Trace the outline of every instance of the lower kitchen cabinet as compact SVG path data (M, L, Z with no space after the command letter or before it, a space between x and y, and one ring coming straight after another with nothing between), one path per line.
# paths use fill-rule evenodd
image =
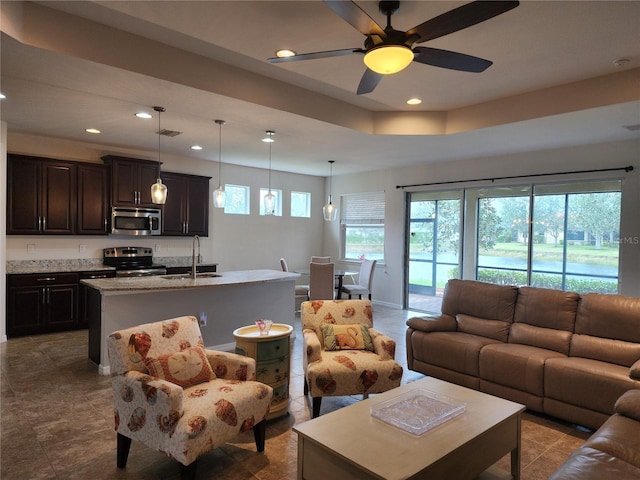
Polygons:
M88 320L89 316L88 311L88 303L87 298L90 287L79 282L78 314L78 328L88 328ZM90 271L78 272L79 280L106 278L113 278L116 274L115 270L102 270L98 271Z
M20 274L7 276L7 336L9 337L69 330L78 328L78 284L79 278L77 273L56 273L52 274Z

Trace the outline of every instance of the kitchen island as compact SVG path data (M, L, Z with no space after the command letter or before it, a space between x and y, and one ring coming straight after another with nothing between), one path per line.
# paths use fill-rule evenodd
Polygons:
M295 313L295 281L299 274L270 270L247 270L204 274L199 275L195 280L186 275L174 275L83 280L82 283L90 287L88 297L89 337L89 358L98 364L100 374L109 375L109 363L106 347L106 338L114 331L145 323L160 321L185 315L191 315L201 318L201 330L205 346L212 349L234 351L233 331L242 326L252 324L260 318L273 320L278 323L293 324ZM206 316L206 325L202 324Z

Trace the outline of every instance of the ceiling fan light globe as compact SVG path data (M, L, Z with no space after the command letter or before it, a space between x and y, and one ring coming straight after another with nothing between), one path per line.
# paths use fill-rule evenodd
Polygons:
M398 73L409 65L414 60L414 53L410 48L402 45L384 45L374 48L367 52L364 57L364 63L370 70L383 75Z

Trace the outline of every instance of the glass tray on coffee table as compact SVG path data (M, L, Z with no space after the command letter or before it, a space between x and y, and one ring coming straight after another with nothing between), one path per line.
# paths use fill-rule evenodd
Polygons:
M453 398L423 389L415 389L371 407L371 414L374 418L394 426L414 435L420 435L437 426L463 413L466 408L466 403Z

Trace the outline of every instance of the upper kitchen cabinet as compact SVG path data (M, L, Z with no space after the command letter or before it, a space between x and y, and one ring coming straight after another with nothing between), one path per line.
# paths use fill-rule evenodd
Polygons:
M77 192L78 202L77 207L78 211L77 226L76 233L82 235L105 235L109 233L108 227L109 211L109 170L105 165L93 164L78 164L77 169L78 184Z
M7 179L7 234L73 234L75 230L76 208L76 163L20 155L10 154L6 157L8 162Z
M111 165L112 173L111 181L112 185L112 204L115 206L142 206L151 207L155 206L152 201L150 188L160 176L160 163L153 161L135 159L110 155L101 157L106 164Z
M209 177L175 173L163 172L161 176L163 182L167 187L168 194L166 203L163 207L162 228L162 235L183 236L197 235L202 236L208 236L209 199Z

